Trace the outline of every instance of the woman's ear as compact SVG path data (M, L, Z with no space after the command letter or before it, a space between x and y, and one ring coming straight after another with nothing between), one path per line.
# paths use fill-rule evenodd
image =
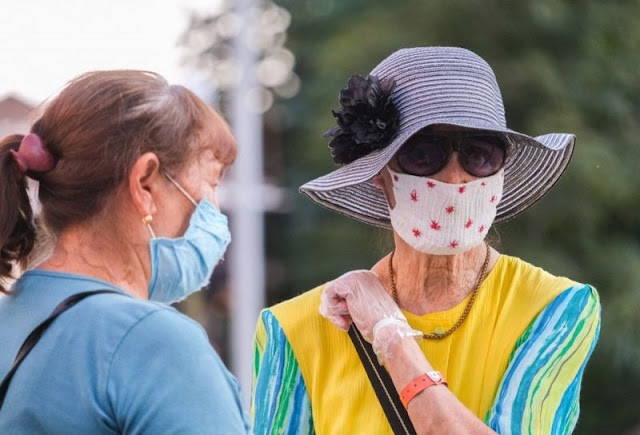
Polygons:
M128 184L129 192L133 203L142 218L148 215L154 215L157 211L157 205L153 196L161 189L162 184L165 180L163 175L160 170L160 163L158 158L154 153L148 152L139 157L132 167L129 175Z
M383 177L381 172L377 173L372 179L372 181L375 187L381 190L383 190Z
M396 203L395 198L392 187L393 186L391 176L386 166L371 179L375 187L383 191L389 205L392 209L395 208Z

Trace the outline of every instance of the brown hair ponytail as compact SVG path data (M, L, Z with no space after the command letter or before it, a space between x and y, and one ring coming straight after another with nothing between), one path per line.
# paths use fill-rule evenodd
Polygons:
M35 230L33 222L33 215L27 192L27 183L25 177L19 170L10 150L17 150L23 137L22 135L11 135L0 141L0 292L9 294L7 278L11 278L16 264L25 267L27 257L35 244Z

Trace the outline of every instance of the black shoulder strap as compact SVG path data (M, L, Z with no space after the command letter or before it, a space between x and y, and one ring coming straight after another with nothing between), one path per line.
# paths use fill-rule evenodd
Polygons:
M17 369L40 339L43 334L54 320L61 314L75 305L79 302L87 297L98 294L108 293L123 294L119 292L111 290L97 290L78 293L71 296L62 301L53 311L48 318L38 325L27 337L20 348L11 369L1 382L0 387L0 410L1 410L9 385Z
M416 431L402 403L389 374L378 362L372 347L363 337L358 329L353 324L348 332L372 385L394 433L404 435L408 434L415 435Z

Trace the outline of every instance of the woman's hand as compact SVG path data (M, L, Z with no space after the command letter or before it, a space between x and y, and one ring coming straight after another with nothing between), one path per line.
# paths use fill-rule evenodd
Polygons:
M347 273L326 285L321 296L320 313L341 329L346 330L354 322L366 340L373 343L373 348L381 364L385 365L398 391L402 390L416 375L434 370L418 345L413 339L406 340L407 336L422 339L422 333L411 328L403 314L374 273L366 269ZM460 433L483 434L494 433L472 413L443 385L426 389L410 402L408 411L417 433Z
M393 356L390 350L393 343L407 337L422 338L422 333L411 328L402 312L387 292L377 276L373 272L366 270L360 270L347 273L326 285L321 297L320 313L345 332L353 321L365 339L373 344L373 348L380 362L383 363Z

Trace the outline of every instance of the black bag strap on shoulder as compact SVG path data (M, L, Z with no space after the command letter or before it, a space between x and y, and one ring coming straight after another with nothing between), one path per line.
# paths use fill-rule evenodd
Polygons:
M16 371L23 361L40 339L43 334L58 316L75 305L79 302L88 297L94 295L108 293L123 294L113 290L104 290L88 291L75 294L62 301L43 322L38 325L27 337L21 346L18 352L14 362L10 370L0 385L0 411L1 409L10 383Z
M372 386L389 422L394 434L411 435L416 435L415 429L408 415L407 411L403 405L387 370L379 364L376 356L371 345L363 337L359 330L352 324L348 332L364 367Z

